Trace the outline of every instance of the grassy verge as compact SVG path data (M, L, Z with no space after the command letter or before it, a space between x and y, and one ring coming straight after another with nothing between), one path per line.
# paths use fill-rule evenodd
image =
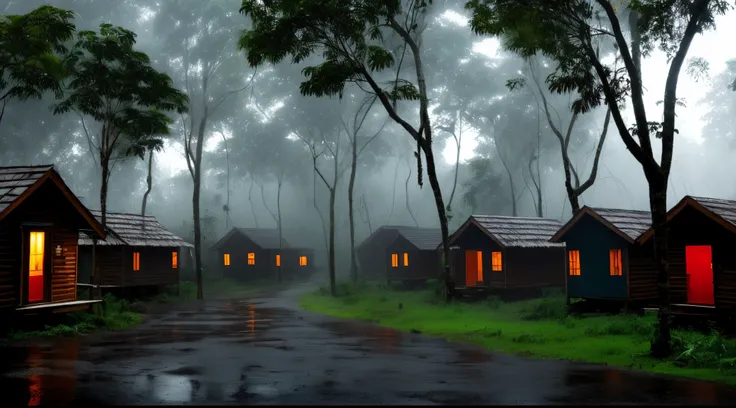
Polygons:
M42 337L73 336L87 333L96 329L121 330L132 327L142 322L143 318L141 311L146 308L142 302L130 302L122 299L118 299L111 295L106 295L101 303L93 305L92 312L75 312L62 315L58 324L47 326L42 330L26 330L12 331L5 336L5 341Z
M436 300L431 291L402 292L368 286L354 288L341 284L340 296L332 298L324 289L301 297L300 304L304 309L339 317L363 320L402 330L419 332L452 340L479 344L489 349L521 355L598 363L664 374L669 374L736 384L736 341L724 338L715 333L709 335L686 331L673 331L674 356L662 362L648 357L649 341L653 333L655 316L634 316L628 315L589 317L567 317L563 297L556 295L522 302L504 303L494 298L476 304L460 303L445 304Z

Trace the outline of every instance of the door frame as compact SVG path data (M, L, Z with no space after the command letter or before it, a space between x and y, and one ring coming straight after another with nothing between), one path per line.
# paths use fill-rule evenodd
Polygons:
M51 287L53 271L53 249L51 244L53 241L53 227L49 224L35 223L26 223L21 226L21 237L22 241L21 248L21 264L20 305L31 305L51 303ZM43 282L44 286L43 291L43 299L39 301L29 302L28 297L29 259L30 239L31 232L44 232L44 260L43 265L44 269Z

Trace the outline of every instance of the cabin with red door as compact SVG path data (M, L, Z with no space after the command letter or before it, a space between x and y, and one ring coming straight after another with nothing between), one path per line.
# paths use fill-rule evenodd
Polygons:
M396 239L387 247L384 257L388 272L386 278L388 283L393 281L408 282L415 282L436 279L440 276L441 268L440 256L436 248L442 241L441 229L427 228L406 228L396 230L397 234Z
M550 242L550 238L562 226L558 220L539 218L478 215L472 215L450 238L451 255L450 264L457 290L479 289L537 289L547 287L564 287L566 261L565 244Z
M67 186L51 164L42 166L0 167L0 313L17 312L23 313L64 312L84 309L101 300L77 300L77 276L78 238L81 232L100 239L106 237L103 227Z
M279 241L279 229L253 228L242 228L234 227L211 248L216 252L220 270L222 276L240 281L249 281L265 279L277 279L280 268L283 278L290 279L301 279L310 276L314 269L314 250L310 248L294 248L287 242L283 230Z
M391 268L385 258L386 251L391 244L395 241L399 234L398 230L407 230L419 227L401 226L382 226L373 232L355 248L360 277L367 280L385 280L389 273Z
M156 292L166 286L179 284L181 249L194 247L171 232L156 220L154 216L129 213L107 212L106 217L107 238L103 241L95 240L85 235L79 235L79 275L78 282L80 286L97 286L107 291L118 292L118 288L137 288L134 292ZM101 211L91 210L96 219L101 220Z
M670 298L673 313L701 314L706 315L733 315L736 310L736 201L702 197L686 196L667 213L667 225ZM657 299L656 270L652 262L651 274L655 279L649 289L651 298ZM640 244L651 247L653 231L649 229L638 240Z
M584 206L551 238L551 242L561 242L566 244L568 259L566 278L566 293L568 302L572 299L580 299L585 301L587 306L598 306L602 308L626 308L638 304L644 306L653 300L651 289L656 283L656 274L652 274L653 266L652 251L650 247L640 245L637 240L651 225L651 214L647 211L607 208L595 208Z

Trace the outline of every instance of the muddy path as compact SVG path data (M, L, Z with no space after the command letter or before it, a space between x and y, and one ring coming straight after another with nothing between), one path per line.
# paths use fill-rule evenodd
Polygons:
M416 334L399 332L369 324L342 320L297 310L295 297L309 287L303 286L274 295L259 295L250 299L218 300L185 303L156 309L142 326L122 332L94 334L80 337L23 341L0 349L0 385L10 406L18 405L263 403L268 404L570 404L729 404L736 400L736 389L718 384L623 371L600 366L548 360L534 360L488 352L471 346L454 344Z

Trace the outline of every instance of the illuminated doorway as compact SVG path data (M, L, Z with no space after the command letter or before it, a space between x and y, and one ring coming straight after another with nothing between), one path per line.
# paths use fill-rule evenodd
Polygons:
M45 232L41 231L31 231L29 235L28 260L28 303L41 302L45 300Z
M483 283L483 264L482 251L472 250L466 250L465 262L466 282L466 287L477 286Z

